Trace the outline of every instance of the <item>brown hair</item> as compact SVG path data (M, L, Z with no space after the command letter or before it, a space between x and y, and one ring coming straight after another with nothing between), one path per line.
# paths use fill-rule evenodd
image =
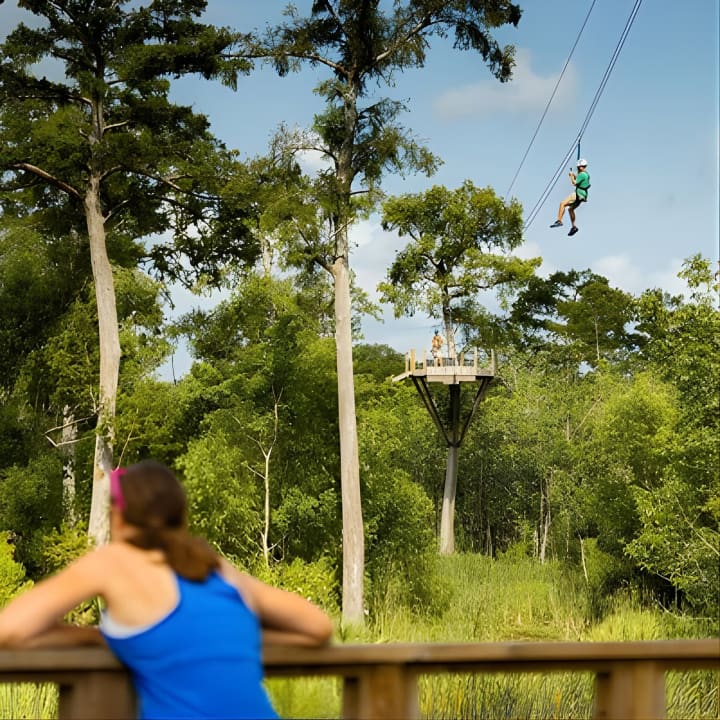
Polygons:
M136 532L126 541L142 549L158 549L164 552L166 561L175 572L185 578L195 581L204 580L212 570L219 566L219 557L206 541L191 535L187 527L187 504L185 492L172 471L162 464L147 460L130 466L119 475L119 489L122 495L122 504L119 509L124 520L135 528Z

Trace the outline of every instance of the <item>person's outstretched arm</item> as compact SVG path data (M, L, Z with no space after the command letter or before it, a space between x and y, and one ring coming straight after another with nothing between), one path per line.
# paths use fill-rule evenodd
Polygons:
M11 601L0 613L0 647L30 647L93 644L101 643L97 629L61 625L63 617L77 605L100 594L104 562L102 558L103 549L99 549L80 558L55 575L44 580Z
M105 641L97 626L81 626L60 623L23 642L22 647L27 648L53 648L73 646L106 646Z
M268 644L284 644L308 646L319 646L327 644L332 636L333 628L331 619L322 609L298 595L266 584L250 575L243 573L223 559L221 563L221 572L227 581L237 588L243 598L259 618L263 631L263 643Z

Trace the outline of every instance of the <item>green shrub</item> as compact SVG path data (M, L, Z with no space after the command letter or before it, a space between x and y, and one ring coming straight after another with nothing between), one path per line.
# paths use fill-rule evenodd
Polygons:
M268 567L261 565L252 569L253 574L262 580L270 584L298 594L314 603L318 604L329 612L334 612L338 608L340 592L336 570L329 558L322 558L316 561L308 562L296 558L289 563L273 563Z
M14 548L10 541L10 533L6 532L0 532L0 607L4 606L16 595L32 585L32 581L26 579L25 571L22 565L14 560Z

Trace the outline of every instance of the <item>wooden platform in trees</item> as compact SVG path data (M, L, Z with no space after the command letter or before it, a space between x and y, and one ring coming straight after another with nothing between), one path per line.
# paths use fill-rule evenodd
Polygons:
M458 384L462 382L475 382L494 378L497 370L495 354L491 351L486 365L481 365L477 348L471 353L461 353L456 357L442 357L436 358L428 357L428 353L424 350L419 356L413 348L405 355L405 372L391 378L393 382L399 382L409 377L416 378L424 378L428 382L442 383L448 385Z

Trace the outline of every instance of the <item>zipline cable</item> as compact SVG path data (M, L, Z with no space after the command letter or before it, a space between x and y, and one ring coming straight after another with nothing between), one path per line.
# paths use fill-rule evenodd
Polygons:
M567 69L589 19L597 0L593 0L583 23L579 31L566 61L538 123L526 150L506 192L504 197L509 197L512 188L521 171L525 161L532 147L557 91Z
M553 177L544 190L539 199L529 214L523 229L527 231L552 191L560 176L562 169L569 159L575 147L579 145L605 88L642 3L642 0L636 0L628 19L598 88L575 141Z

